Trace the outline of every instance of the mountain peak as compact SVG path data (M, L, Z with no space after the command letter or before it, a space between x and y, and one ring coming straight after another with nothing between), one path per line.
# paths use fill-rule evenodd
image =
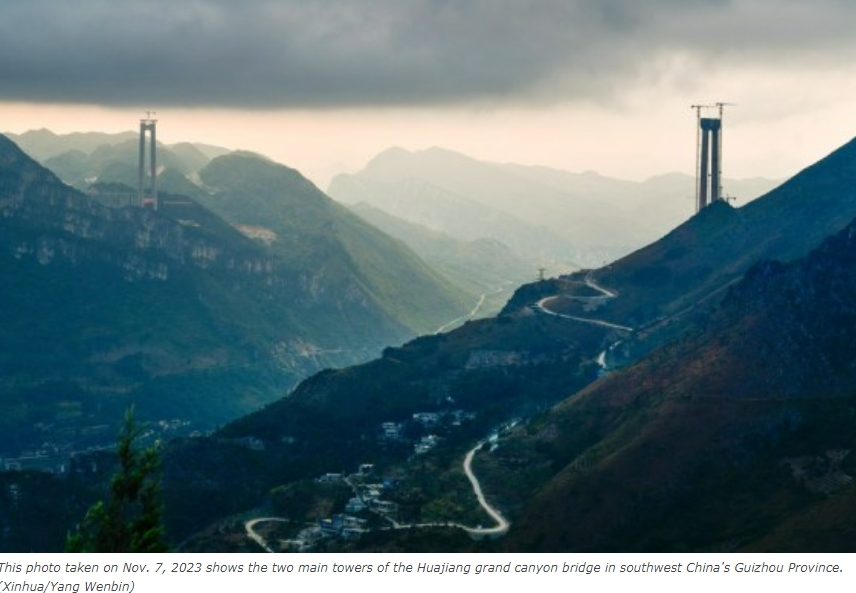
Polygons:
M393 174L398 171L416 168L447 166L462 163L477 165L486 165L464 154L445 148L437 146L433 146L424 149L412 151L399 147L391 147L378 154L367 164L366 171L382 172L386 174Z
M274 163L273 160L263 154L247 150L237 150L217 158L233 158L250 159L257 160L269 163Z
M219 188L234 188L240 186L247 188L256 187L260 193L269 194L275 188L272 194L304 193L325 201L330 199L297 170L272 160L265 156L249 151L234 151L212 159L200 172L201 180L209 186Z
M367 163L364 169L366 171L373 171L377 172L391 170L395 170L402 167L413 158L414 153L400 147L391 147L376 155Z

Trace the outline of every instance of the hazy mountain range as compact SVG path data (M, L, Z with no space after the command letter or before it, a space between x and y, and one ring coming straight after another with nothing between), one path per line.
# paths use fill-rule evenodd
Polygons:
M378 155L358 174L337 176L331 181L328 191L331 196L348 204L367 203L396 216L463 240L493 238L511 247L523 256L539 259L545 265L600 266L659 238L694 213L694 180L689 176L672 174L655 177L641 183L609 178L593 172L575 173L543 167L483 162L439 147L412 153L395 147ZM746 180L723 180L724 192L744 203L772 189L778 182L761 178Z
M85 183L87 179L96 179L103 175L105 165L122 162L133 166L135 176L138 157L139 141L138 133L129 131L117 133L84 132L65 134L57 134L45 129L6 135L32 157L47 167L68 183L76 186ZM186 142L169 145L158 144L158 160L160 165L169 168L176 168L187 174L198 171L212 159L227 153L232 150L207 144ZM115 179L102 179L102 181L118 181Z

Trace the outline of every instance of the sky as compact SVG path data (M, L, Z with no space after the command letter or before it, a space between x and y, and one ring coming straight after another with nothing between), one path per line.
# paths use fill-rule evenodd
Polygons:
M260 152L300 170L323 188L334 173L357 171L377 153L393 145L416 150L438 145L486 160L544 165L579 172L588 170L635 180L673 171L693 173L695 159L695 105L726 102L723 129L723 173L731 177L787 177L856 136L856 3L846 0L363 0L4 0L0 26L0 131L19 133L45 127L56 132L133 130L147 111L156 111L160 141L197 141Z

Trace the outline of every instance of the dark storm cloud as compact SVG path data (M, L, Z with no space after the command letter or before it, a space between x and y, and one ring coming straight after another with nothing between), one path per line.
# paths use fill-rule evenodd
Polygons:
M841 0L433 0L74 0L4 0L0 25L0 99L134 105L265 107L439 104L481 100L524 101L607 98L622 84L637 84L650 78L668 55L679 54L699 64L746 62L774 63L851 56L854 44L850 28L856 16L856 4Z

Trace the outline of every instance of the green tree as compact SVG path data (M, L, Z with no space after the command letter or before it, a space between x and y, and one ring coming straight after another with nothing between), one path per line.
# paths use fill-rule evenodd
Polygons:
M75 531L67 536L66 552L168 552L162 518L162 506L160 501L159 456L155 446L138 450L133 446L138 433L132 408L125 413L124 424L118 439L118 456L120 467L111 479L109 499L93 504Z

